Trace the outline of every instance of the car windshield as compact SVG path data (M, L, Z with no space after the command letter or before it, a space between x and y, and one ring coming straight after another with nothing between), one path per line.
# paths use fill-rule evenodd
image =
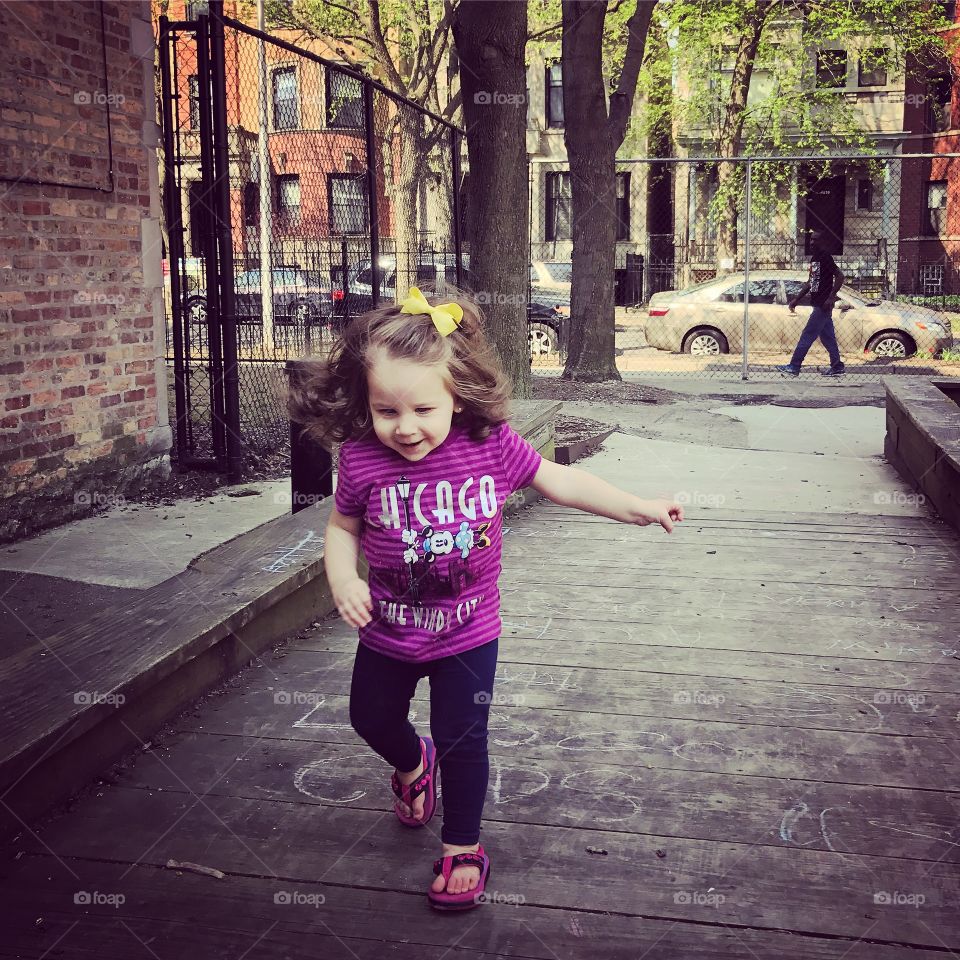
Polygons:
M548 262L543 265L554 282L568 283L572 282L572 263L568 262Z

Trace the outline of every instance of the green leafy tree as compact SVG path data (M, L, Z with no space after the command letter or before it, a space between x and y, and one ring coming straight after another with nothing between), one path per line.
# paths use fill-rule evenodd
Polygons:
M742 206L744 165L732 161L747 154L824 154L820 174L830 173L829 152L877 153L858 106L837 92L843 81L830 82L830 61L818 61L818 52L832 49L854 52L864 67L894 73L923 68L945 53L944 38L935 28L946 25L940 5L904 0L661 0L657 15L667 40L646 65L640 88L650 91L666 74L678 79L670 98L646 99L645 127L668 122L693 154L721 157L713 172L715 188L710 210L717 229L717 262L735 258L737 215ZM771 162L754 165L753 206L760 210L781 201L793 174L793 164Z

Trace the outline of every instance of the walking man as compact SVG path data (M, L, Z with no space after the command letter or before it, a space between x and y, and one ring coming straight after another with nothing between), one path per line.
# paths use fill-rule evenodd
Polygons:
M818 338L826 349L830 360L830 368L821 372L825 376L840 376L846 371L840 356L832 316L832 309L836 301L836 295L845 278L826 249L824 232L817 230L811 238L811 259L808 278L795 297L788 302L788 308L792 314L800 300L809 293L812 310L794 351L790 363L775 367L784 376L799 376L803 362L809 349Z

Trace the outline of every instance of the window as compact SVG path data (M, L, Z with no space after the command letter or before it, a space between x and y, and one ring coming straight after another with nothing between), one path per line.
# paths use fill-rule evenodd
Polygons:
M956 4L955 0L940 0L939 7L940 5L942 17L948 22L952 24L954 22L956 13Z
M248 227L253 227L258 225L259 221L259 185L254 182L249 182L244 186L243 197L243 215L244 225Z
M331 234L362 234L368 231L367 179L365 174L330 174L328 178L328 214Z
M274 130L296 129L299 125L296 67L284 67L273 70L272 78L273 112Z
M199 128L200 123L199 114L199 80L197 75L188 76L189 123L191 128L195 130Z
M364 120L363 90L361 81L350 75L328 67L326 71L326 123L328 127L352 129L364 129Z
M846 86L847 54L845 50L822 50L817 53L816 76L817 87L824 88L840 88Z
M281 225L285 227L290 227L298 225L300 221L300 202L301 198L300 185L300 179L298 175L279 175L277 179L277 215Z
M185 5L185 18L189 21L195 20L199 15L209 15L209 5L208 0L189 0Z
M546 65L546 121L548 127L564 127L564 122L562 82L562 67L560 62Z
M873 181L868 178L858 179L857 186L857 210L871 211L873 208Z
M778 290L778 281L773 279L751 280L749 288L751 303L773 304L777 302ZM722 294L720 298L723 302L744 303L744 282L742 281Z
M943 236L946 232L947 190L947 181L929 181L927 185L927 220L925 234L932 236Z
M616 235L616 240L630 240L630 172L616 174L616 212L617 216Z
M572 262L547 262L543 264L552 280L558 283L568 283L572 282Z
M887 71L883 64L887 52L882 48L867 49L860 57L858 67L858 83L859 87L882 86L887 85Z
M572 239L571 182L570 173L547 173L546 178L546 239L551 241Z

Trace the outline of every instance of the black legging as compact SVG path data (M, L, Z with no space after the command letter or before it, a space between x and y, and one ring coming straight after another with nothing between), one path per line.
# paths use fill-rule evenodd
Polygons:
M442 842L457 845L471 845L479 841L481 816L488 783L487 723L496 667L498 639L466 652L417 664L390 658L359 643L352 677L350 701L350 721L357 733L388 763L404 773L416 769L421 759L418 734L408 719L410 704L420 677L430 678L431 732L437 751L443 794Z

